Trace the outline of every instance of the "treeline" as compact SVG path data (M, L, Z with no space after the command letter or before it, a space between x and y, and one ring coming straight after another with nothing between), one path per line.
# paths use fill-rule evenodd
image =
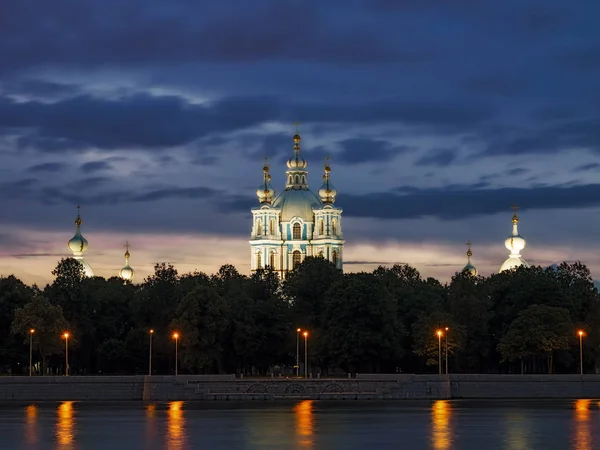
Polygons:
M136 286L116 278L86 278L80 264L73 259L61 259L53 273L55 280L43 289L26 285L13 276L0 278L0 373L24 374L28 372L30 337L32 342L34 373L63 374L65 365L65 341L60 336L68 330L70 374L147 374L151 328L152 334L153 374L173 374L175 346L171 333L178 331L179 373L239 373L259 375L274 372L292 373L296 361L297 329L308 330L308 360L310 373L371 372L437 373L440 338L444 356L447 341L450 373L577 373L579 369L579 330L583 330L584 371L593 372L600 370L600 299L588 269L578 262L551 268L531 267L480 278L458 272L447 285L432 278L423 279L417 270L406 265L375 269L372 273L343 274L322 258L308 258L283 282L268 269L244 277L233 266L225 265L215 274L193 273L180 275L172 265L156 264L154 274ZM304 361L304 338L300 336L300 360ZM449 328L441 338L435 332Z

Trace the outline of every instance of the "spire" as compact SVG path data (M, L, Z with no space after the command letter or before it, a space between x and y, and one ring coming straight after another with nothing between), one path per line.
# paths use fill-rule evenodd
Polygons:
M337 192L333 186L330 181L330 176L331 168L329 162L329 156L327 156L325 160L324 167L323 184L318 192L320 198L323 203L328 204L334 204Z
M73 254L72 257L77 260L81 263L84 269L86 276L90 277L94 277L93 271L91 267L83 257L83 253L87 250L88 246L88 242L81 233L81 226L83 222L81 218L80 211L81 208L78 204L77 209L77 217L75 221L76 229L75 235L68 241L67 245L69 249Z
M471 246L472 244L470 240L464 245L466 245L468 249L466 253L467 257L467 265L463 268L463 272L467 272L471 274L473 276L477 276L478 272L475 266L472 264L471 259L472 255Z
M512 231L511 235L505 240L505 246L510 252L509 257L503 264L500 269L500 272L506 270L515 268L520 266L529 267L526 261L522 259L520 251L524 249L526 245L525 239L520 235L518 230L519 218L517 214L518 207L515 203L513 206Z
M300 156L300 144L301 138L297 130L298 122L296 122L296 132L293 137L294 144L293 149L293 155L287 162L288 169L286 173L287 180L286 185L286 190L290 190L292 189L299 190L301 189L308 190L307 175L307 162Z
M272 201L275 195L275 190L271 186L271 176L269 171L270 169L267 157L265 157L265 161L263 167L263 181L261 185L256 192L258 199L261 204L271 204Z
M125 259L125 265L119 272L119 277L125 281L130 281L134 278L135 272L131 267L129 261L130 257L129 248L130 246L127 240L125 244L126 251L124 255Z

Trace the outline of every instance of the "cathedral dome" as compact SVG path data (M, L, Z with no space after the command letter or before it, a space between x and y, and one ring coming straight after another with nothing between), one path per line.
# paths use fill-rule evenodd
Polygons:
M313 208L322 208L322 204L318 197L311 191L307 189L302 189L298 190L294 189L289 189L281 192L276 198L273 203L273 207L281 209L281 221L290 221L293 217L298 217L305 221L310 222L314 222L314 217Z
M76 232L73 238L67 242L68 248L72 251L74 255L81 255L87 250L88 246L88 241L82 236L80 228L82 221L81 216L80 218L79 213L75 222L76 226Z
M134 271L130 266L128 262L124 267L120 270L119 275L123 280L132 280L135 273Z

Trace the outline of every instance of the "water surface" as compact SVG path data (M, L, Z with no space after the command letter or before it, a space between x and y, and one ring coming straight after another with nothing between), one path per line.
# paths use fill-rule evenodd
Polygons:
M324 402L305 400L294 402L212 403L171 402L163 403L101 403L73 402L0 405L0 449L58 449L111 450L166 449L173 450L196 449L358 449L513 450L590 450L600 448L600 401L581 399L574 401L466 401L400 402Z

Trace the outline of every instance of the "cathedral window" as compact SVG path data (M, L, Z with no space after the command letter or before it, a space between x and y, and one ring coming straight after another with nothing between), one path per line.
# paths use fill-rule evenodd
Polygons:
M258 236L261 236L263 233L262 221L259 218L257 221L257 232L256 232Z
M324 235L324 223L323 219L319 219L318 231L319 235Z
M260 252L258 252L257 255L257 269L261 269L262 267L262 257Z
M270 235L274 236L276 234L275 231L275 219L270 219L269 231Z
M337 267L338 263L338 255L337 250L333 250L332 255L332 260L333 264Z
M292 261L293 262L292 267L293 268L295 269L301 262L301 252L297 250L293 252L293 256Z
M273 270L275 267L275 252L272 251L270 254L270 266Z
M293 226L293 239L301 239L301 226L299 223L295 223Z
M332 235L336 236L337 234L337 223L335 219L333 219L332 222Z

